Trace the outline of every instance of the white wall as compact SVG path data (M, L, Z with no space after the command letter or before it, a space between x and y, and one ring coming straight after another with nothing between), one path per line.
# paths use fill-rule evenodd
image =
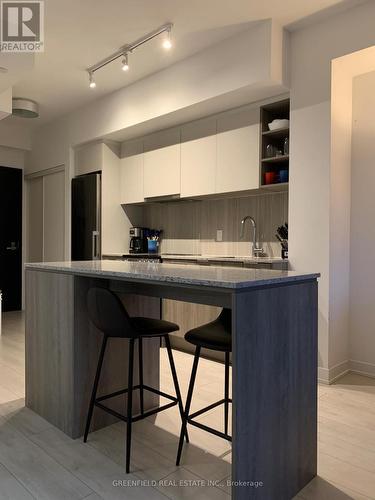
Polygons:
M9 147L0 146L0 166L4 166L18 168L24 168L25 164L25 160L26 152L20 149L13 148Z
M375 237L375 198L374 194L375 178L374 160L375 156L375 71L355 78L353 84L353 124L352 147L352 183L351 230L350 307L350 365L352 369L375 375L375 267L374 263Z
M353 77L346 64L347 56L332 61L331 95L331 154L330 177L330 256L330 271L329 275L330 283L329 299L330 309L329 342L328 346L330 374L333 378L348 369L349 349L349 307L350 281L349 277L350 259L350 214L351 192L351 146L352 124L352 85Z
M342 240L345 228L336 235L334 214L338 206L334 193L340 191L340 176L335 174L331 160L331 64L333 59L375 44L375 32L372 25L375 15L375 2L369 2L293 33L290 40L291 90L291 142L289 219L290 227L289 257L293 268L298 269L319 271L322 275L319 286L319 378L328 381L340 373L340 366L345 366L348 360L347 346L347 331L341 331L339 325L345 324L345 300L347 300L348 284L342 281L340 273L349 271L342 268L347 258L337 265L338 241Z
M0 121L0 146L8 147L13 148L24 150L31 150L31 131L29 126L23 121L26 119L16 118L11 117L4 120Z

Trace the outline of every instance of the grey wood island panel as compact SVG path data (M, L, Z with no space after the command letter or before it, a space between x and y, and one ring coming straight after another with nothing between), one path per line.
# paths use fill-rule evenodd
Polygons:
M121 294L132 314L137 313L156 317L160 312L160 298L164 298L231 308L232 312L233 342L232 365L233 430L232 497L241 500L255 499L280 500L293 498L317 473L317 274L303 274L286 271L209 267L143 262L95 261L91 262L68 262L26 265L26 334L27 386L26 405L74 438L82 433L83 420L87 409L87 399L97 358L98 342L87 317L85 298L87 290L93 284L109 288ZM111 353L111 369L104 378L102 390L116 390L116 384L126 385L126 346ZM152 343L148 349L148 376L153 385L158 384L159 375L158 354L159 345ZM110 424L102 415L95 426ZM158 403L156 399L148 401L149 407Z

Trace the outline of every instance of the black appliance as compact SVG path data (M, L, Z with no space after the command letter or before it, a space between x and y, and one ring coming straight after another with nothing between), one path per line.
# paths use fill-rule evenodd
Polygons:
M147 235L146 237L147 232L147 228L137 227L131 227L129 231L130 239L129 249L129 253L133 254L148 253Z
M95 173L77 177L72 180L72 196L71 251L71 260L77 261L90 260L96 260L101 258L101 235L100 231L101 221L101 174Z

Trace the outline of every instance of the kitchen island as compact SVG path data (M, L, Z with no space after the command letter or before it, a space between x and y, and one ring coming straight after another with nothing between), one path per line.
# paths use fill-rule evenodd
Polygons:
M244 269L211 266L207 267L149 262L91 261L35 264L26 264L26 405L73 438L81 437L88 404L88 400L99 350L100 336L89 322L86 307L86 292L92 286L106 287L118 293L131 315L160 316L160 298L166 298L229 308L232 312L233 345L232 362L232 420L233 424L232 497L238 499L290 499L317 474L317 274L303 274L287 271ZM101 384L100 392L113 392L126 386L126 342L114 339ZM146 370L145 383L157 388L159 379L159 339L150 339L144 353ZM94 427L111 424L113 417L96 411ZM158 403L157 396L151 395L145 404L149 409ZM117 403L124 409L123 400Z

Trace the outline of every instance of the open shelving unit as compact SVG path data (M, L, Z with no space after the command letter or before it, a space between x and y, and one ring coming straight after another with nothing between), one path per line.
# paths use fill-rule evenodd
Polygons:
M287 138L289 141L289 127L283 128L276 130L269 130L268 124L275 119L289 119L290 113L290 99L283 100L262 106L260 110L261 133L260 142L260 162L261 166L260 171L260 183L261 187L269 188L276 187L286 189L288 188L289 170L289 151L284 151L284 143ZM267 182L267 173L273 173L274 178L272 183ZM269 157L269 146L274 150L273 154Z

